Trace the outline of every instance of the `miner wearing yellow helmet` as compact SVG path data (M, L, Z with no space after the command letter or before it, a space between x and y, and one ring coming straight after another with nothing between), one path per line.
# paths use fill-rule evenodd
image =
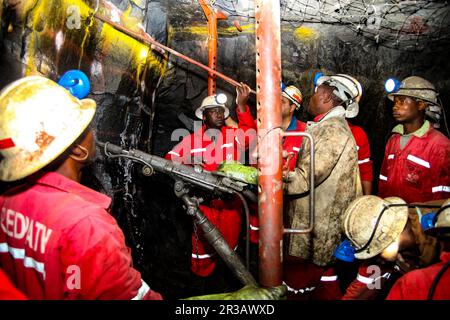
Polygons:
M112 202L110 198L80 184L82 168L93 160L95 153L95 143L90 125L96 110L96 102L91 99L79 100L67 90L55 82L41 76L31 76L17 80L0 91L0 180L9 182L16 181L20 185L0 195L0 273L4 272L14 286L31 299L84 299L122 300L161 299L161 295L153 290L143 281L139 272L133 268L130 251L125 244L125 237L114 218L106 211ZM191 299L276 299L284 295L285 290L282 286L266 289L253 286L248 286L236 292L209 296L191 297ZM9 281L0 274L0 283Z
M111 202L110 198L80 184L82 168L92 161L95 154L95 144L92 131L89 127L96 110L96 103L91 99L78 100L61 86L49 79L39 76L30 76L18 80L5 87L0 93L0 181L21 181L21 185L4 193L0 197L0 266L19 289L32 299L161 299L160 295L152 290L141 278L140 273L132 267L132 259L124 240L124 236L116 221L107 211Z
M384 298L395 281L402 274L418 267L428 265L437 258L437 248L436 241L424 233L420 217L440 206L442 202L431 202L424 204L419 204L415 207L408 210L408 205L403 199L396 197L381 198L376 196L369 195L356 198L345 211L342 222L343 230L347 240L342 243L335 252L336 258L352 263L355 258L362 262L359 268L357 277L348 287L342 299L347 300L371 300Z
M414 270L401 277L394 285L387 296L386 300L450 300L450 265L450 199L447 199L442 205L440 209L435 212L433 219L433 226L429 229L424 232L436 238L440 241L441 254L440 255L440 261L426 268Z

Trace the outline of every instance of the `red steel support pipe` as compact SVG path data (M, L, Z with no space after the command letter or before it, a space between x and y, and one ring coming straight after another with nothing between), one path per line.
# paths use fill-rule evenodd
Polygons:
M281 126L282 122L281 115L281 52L280 19L280 2L276 0L255 0L256 33L257 103L258 125L258 158L259 178L259 214L260 228L259 232L260 240L259 255L260 261L259 265L260 283L264 286L276 286L282 284L282 253L283 225L282 210L283 206L282 179L282 131Z
M217 64L217 20L225 20L228 18L220 11L215 11L209 4L205 3L210 1L198 0L206 16L208 23L208 65L210 69L216 70ZM210 72L208 75L208 95L216 94L216 75Z

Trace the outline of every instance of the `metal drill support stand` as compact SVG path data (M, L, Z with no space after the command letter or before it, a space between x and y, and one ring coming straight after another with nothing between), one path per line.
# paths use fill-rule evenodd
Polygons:
M177 197L182 199L186 206L187 214L194 217L198 225L202 228L205 237L241 282L245 285L253 285L257 286L257 282L241 261L239 257L229 246L220 232L199 209L200 200L195 197L188 196L189 188L182 180L176 180L174 187L174 191Z

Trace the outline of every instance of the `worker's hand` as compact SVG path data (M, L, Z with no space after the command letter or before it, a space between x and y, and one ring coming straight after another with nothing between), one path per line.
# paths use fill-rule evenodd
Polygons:
M283 179L285 178L287 179L288 177L290 161L294 158L295 154L292 152L289 153L283 150L283 157L285 160L285 162L282 168L282 173Z
M202 296L197 296L188 298L185 300L282 300L286 299L286 286L282 285L275 287L267 288L263 288L249 285L237 291L228 293L206 295Z
M289 172L290 172L289 168L289 164L295 154L292 152L288 153L287 151L283 150L282 156L285 161L285 162L282 168L282 178L284 182L288 182L289 180Z
M285 183L289 183L290 179L289 181L289 168L284 166L282 169L282 181Z
M241 81L241 86L236 87L236 91L237 95L236 99L236 103L238 107L240 112L244 112L246 111L246 107L250 92L250 90L251 90L249 86L242 82Z

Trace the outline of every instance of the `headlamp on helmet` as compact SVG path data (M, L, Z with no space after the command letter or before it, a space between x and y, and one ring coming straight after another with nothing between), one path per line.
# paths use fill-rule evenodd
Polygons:
M313 79L314 87L315 88L317 88L318 84L318 79L324 76L325 75L321 72L317 73L314 76L314 81Z
M386 80L385 85L385 90L387 93L391 93L396 92L400 89L401 83L400 81L394 78L390 78Z
M425 231L429 229L434 228L435 224L435 222L436 212L429 212L431 213L424 214L421 218L421 222L422 230Z
M88 78L86 74L79 70L69 70L58 80L58 84L65 88L67 90L74 96L79 99L83 99L87 97L90 92L90 83Z
M337 248L334 252L334 256L338 259L347 262L353 262L355 259L355 249L352 245L348 239L345 239Z
M221 107L224 109L224 116L226 119L229 115L229 109L226 107L227 97L224 93L221 93L217 94L208 96L204 99L203 100L200 106L196 109L195 114L198 119L203 119L203 113L206 109L210 108Z
M215 96L216 103L217 102L219 104L226 104L227 100L227 96L223 93L220 93Z
M429 223L431 227L423 231L427 234L433 236L441 237L445 236L446 237L450 237L450 199L447 199L442 205L440 209L430 218L431 222Z

